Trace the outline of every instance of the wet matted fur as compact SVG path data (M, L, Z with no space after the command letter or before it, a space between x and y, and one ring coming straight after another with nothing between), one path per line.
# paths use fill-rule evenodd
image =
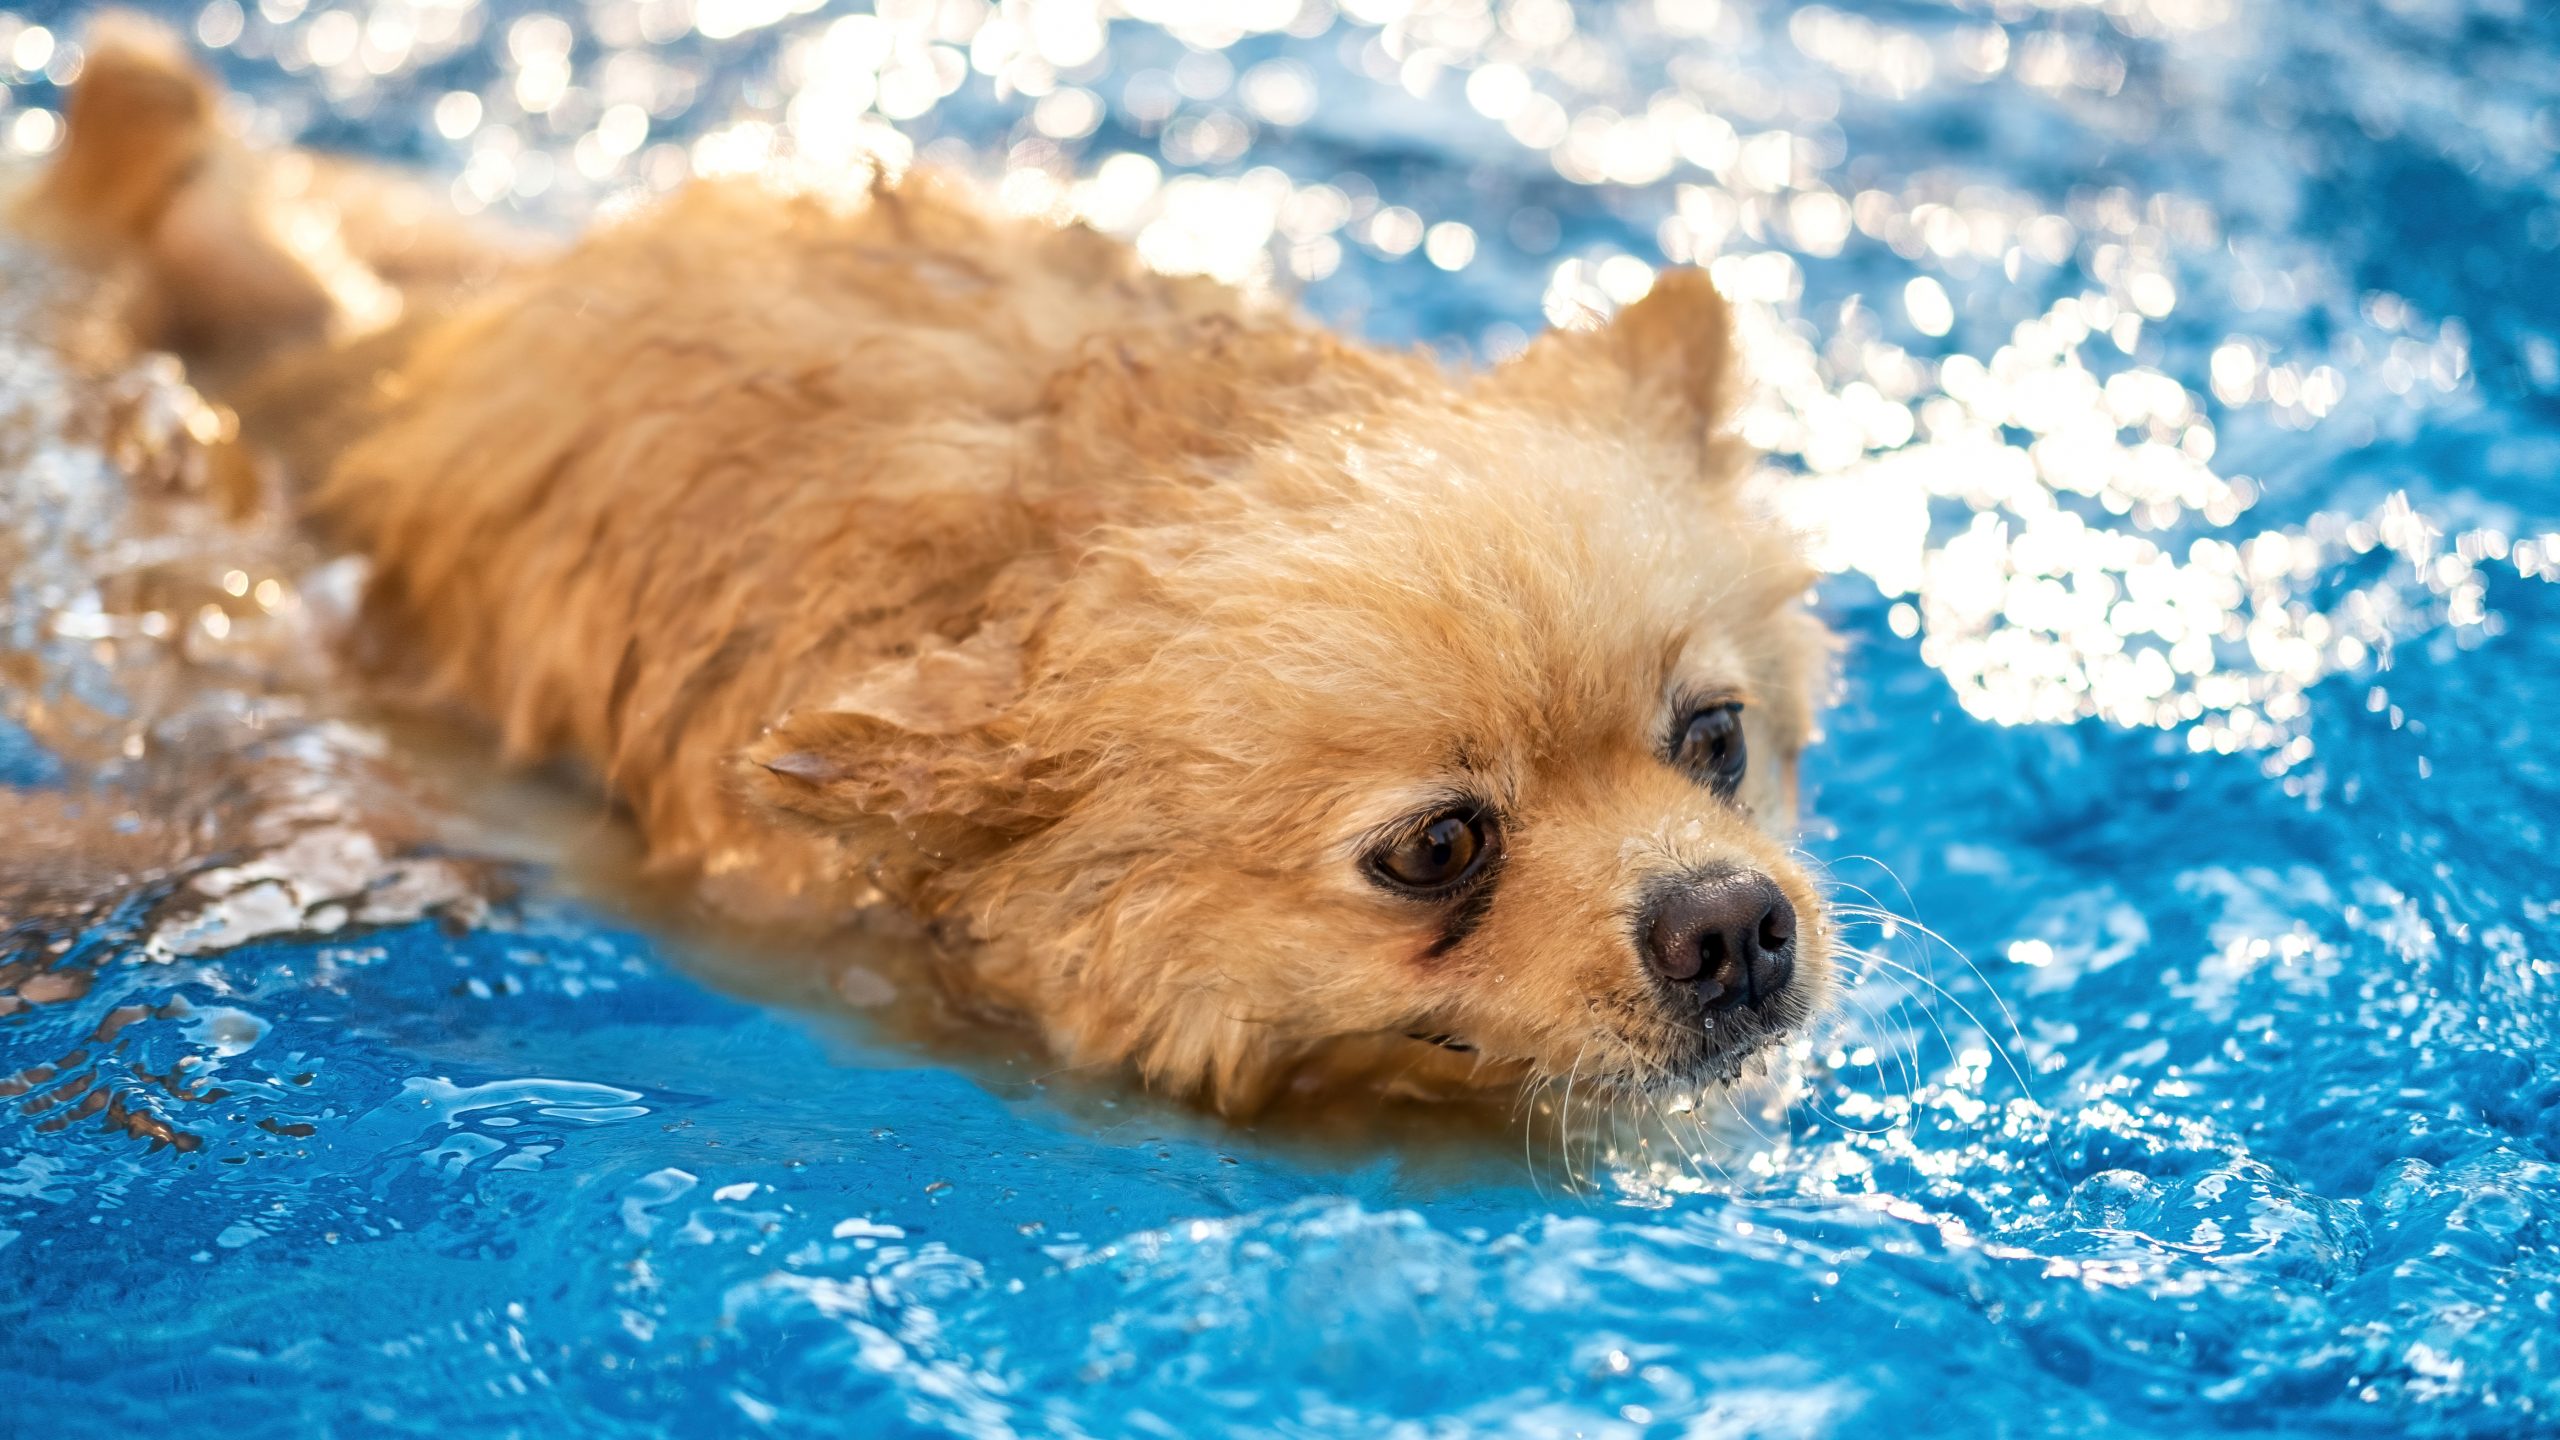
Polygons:
M473 234L394 183L303 157L249 155L221 133L211 93L171 42L128 21L96 35L62 155L24 209L30 223L130 272L142 338L181 350L254 438L307 472L317 521L370 561L369 636L392 670L487 719L516 758L577 757L630 807L655 864L737 907L833 914L889 904L931 925L964 989L1029 1019L1069 1063L1128 1064L1155 1084L1244 1111L1292 1085L1402 1073L1496 1081L1575 1070L1588 1082L1654 1088L1718 1079L1819 1007L1832 974L1823 904L1783 840L1829 654L1795 542L1742 484L1729 312L1701 272L1673 271L1606 325L1551 333L1487 374L1357 345L1228 286L1149 273L1126 246L1085 229L997 215L961 185L918 173L839 195L746 180L700 182L557 253ZM1703 1016L1646 969L1638 912L1656 885L1726 867L1772 876L1800 917L1795 986L1770 1012ZM1376 847L1452 809L1478 818L1493 847L1464 890L1422 899L1379 882ZM1729 796L1668 761L1683 717L1701 703L1740 703L1751 768ZM323 259L278 214L328 217Z

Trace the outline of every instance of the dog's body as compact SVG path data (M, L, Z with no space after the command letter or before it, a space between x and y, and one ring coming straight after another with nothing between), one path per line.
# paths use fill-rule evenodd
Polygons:
M353 339L325 275L259 220L260 162L224 145L191 71L148 35L95 44L66 152L33 204L38 223L139 270L146 337L188 352L252 434L310 473L323 526L372 559L369 619L432 694L485 715L516 757L577 756L631 806L655 863L740 901L833 913L888 902L934 925L973 990L1031 1018L1071 1062L1130 1062L1157 1083L1248 1108L1295 1075L1380 1060L1651 1084L1721 1077L1815 1006L1829 970L1819 899L1779 842L1826 652L1790 539L1745 503L1724 422L1731 388L1727 313L1699 274L1674 274L1606 329L1553 335L1483 378L1352 345L1221 285L1148 273L1126 247L1087 231L993 217L955 187L917 177L839 198L707 182L554 258L474 245L446 222L356 225L353 260L407 298L399 322ZM1464 1059L1404 1037L1456 1037Z

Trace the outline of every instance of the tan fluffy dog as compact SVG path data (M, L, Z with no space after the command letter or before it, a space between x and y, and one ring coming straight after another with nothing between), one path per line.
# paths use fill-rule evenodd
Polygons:
M38 226L135 274L143 338L182 350L256 438L309 471L322 523L372 560L369 615L435 694L485 715L514 757L578 756L633 810L655 864L738 896L846 911L887 901L931 925L966 991L1026 1016L1071 1063L1128 1063L1158 1085L1243 1110L1308 1077L1415 1070L1661 1089L1722 1080L1818 1007L1833 969L1821 901L1783 842L1827 651L1792 539L1740 493L1728 312L1701 273L1674 272L1605 328L1551 334L1491 374L1454 377L1425 357L1363 349L1224 286L1151 274L1110 238L990 215L953 185L918 176L835 199L748 182L703 183L552 258L505 253L374 179L231 146L201 79L173 45L128 23L97 35L62 155L27 211ZM332 210L337 264L404 295L400 322L354 340L329 267L284 240L276 205Z

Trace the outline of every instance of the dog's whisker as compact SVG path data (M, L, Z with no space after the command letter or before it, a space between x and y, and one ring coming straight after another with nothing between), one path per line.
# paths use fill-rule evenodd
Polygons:
M1907 915L1891 911L1875 896L1861 887L1849 886L1870 901L1868 906L1855 908L1881 921L1907 929L1944 948L1969 968L1998 1008L2011 1036L2022 1049L2027 1046L2022 1031L2006 999L1987 973L1961 948L1927 925ZM1859 854L1843 857L1844 861L1859 861L1873 865L1887 877L1901 893L1905 906L1913 906L1914 902L1908 887L1887 862L1870 855Z
M2022 1051L2029 1047L2014 1012L1999 987L1982 967L1961 949L1927 926L1897 916L1891 918L1951 954L1970 971L1992 1002L2008 1032L2009 1039ZM2030 1098L2034 1098L2033 1090L2021 1074L2020 1085ZM1999 1038L1995 1035L1988 1035L1996 1044Z
M2032 1100L2035 1093L2024 1072L2006 1046L1963 1001L1934 980L1908 966L1887 957L1877 956L1876 961L1885 968L1925 986L1956 1009L1973 1024L2025 1096ZM1940 1034L1952 1053L1955 1048L1940 1026Z
M1764 1145L1776 1149L1778 1143L1759 1128L1742 1108L1735 1092L1729 1087L1721 1091L1721 1097L1739 1123Z
M1582 1065L1589 1052L1589 1042L1585 1042L1577 1051L1574 1061L1568 1071L1559 1122L1559 1158L1569 1185L1578 1188L1580 1178L1575 1171L1572 1158L1572 1143L1574 1134L1571 1122L1572 1105L1576 1082Z
M1863 997L1851 993L1851 1000L1887 1038L1898 1041L1885 1050L1902 1080L1900 1095L1908 1113L1920 1103L1920 1043L1910 1025L1892 1025L1867 1007ZM1895 1125L1852 1125L1846 1118L1825 1113L1825 1120L1861 1135L1885 1135ZM1902 1004L1898 998L1890 1015L1900 1015Z
M1714 1167L1718 1179L1729 1187L1736 1184L1736 1179L1730 1170L1709 1152L1716 1139L1708 1129L1702 1116L1693 1108L1684 1115L1700 1142L1698 1151L1693 1155L1686 1146L1680 1147L1685 1158L1689 1160L1693 1174L1697 1174L1702 1181L1707 1177L1697 1169L1700 1160ZM1670 1133L1671 1127L1666 1118L1666 1134Z
M1868 966L1868 976L1881 973L1912 980L1925 988L1922 996L1914 996L1906 993L1896 998L1897 1009L1912 1000L1944 998L1962 1008L1960 1004L1932 979L1874 952L1852 952ZM1917 1008L1935 1032L1950 1061L1960 1055L1960 1049L1946 1029L1933 1004L1921 1004ZM1912 1054L1914 1072L1924 1070L1915 1032ZM1913 1094L1916 1099L1918 1081L1914 1075Z
M1909 1110L1916 1113L1919 1105L1924 1066L1917 1027L1896 1017L1906 1016L1915 999L1929 998L1905 992L1892 993L1890 1008L1881 1014L1873 1010L1865 980L1883 969L1873 958L1859 954L1868 963L1861 973L1862 983L1845 992L1843 1001L1856 1007L1888 1043L1883 1053L1891 1055L1901 1080L1899 1093ZM1952 1059L1955 1051L1931 1008L1923 1003L1916 1008L1936 1028Z

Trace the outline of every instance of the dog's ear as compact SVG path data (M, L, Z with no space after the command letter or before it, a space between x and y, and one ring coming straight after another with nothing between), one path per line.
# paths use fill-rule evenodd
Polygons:
M879 664L829 703L793 710L747 750L741 769L750 799L786 815L831 831L895 835L920 852L944 860L985 853L1037 830L1064 812L1064 799L1007 719L1021 689L1021 648L1015 625L985 625L956 646L932 636L915 654Z
M1596 327L1551 329L1516 359L1488 374L1479 393L1495 403L1531 407L1580 418L1605 427L1635 425L1668 440L1696 446L1703 472L1720 477L1734 472L1725 431L1742 392L1731 309L1702 269L1682 268L1664 272L1648 293Z

